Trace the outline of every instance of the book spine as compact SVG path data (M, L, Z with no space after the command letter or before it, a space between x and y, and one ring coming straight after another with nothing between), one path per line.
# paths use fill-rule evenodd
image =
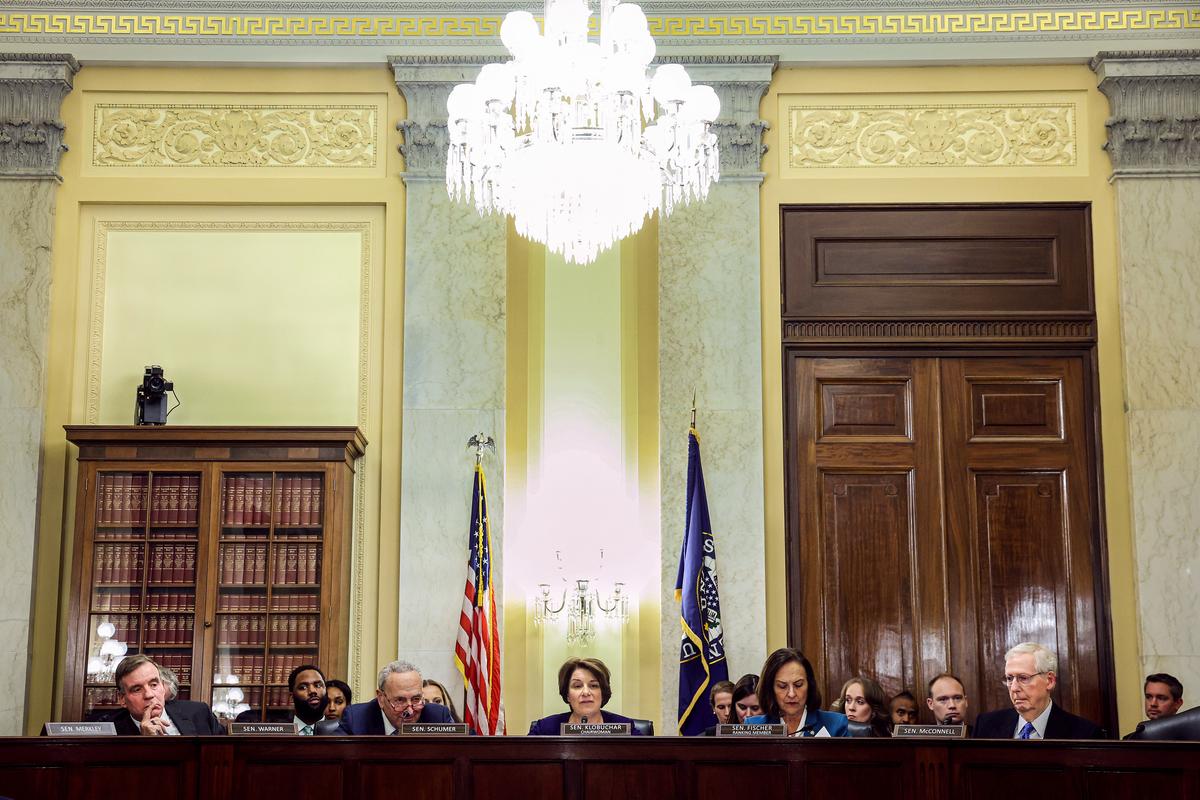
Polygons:
M289 584L294 584L298 582L298 545L289 542L286 546L286 564L284 572L284 583Z
M315 526L323 526L323 481L321 476L313 476L312 481L311 503L312 513L311 524Z
M237 585L241 585L246 582L245 567L246 549L244 544L238 543L231 546L234 554L233 574L231 583Z
M245 478L241 476L233 477L234 491L234 503L233 524L237 526L245 525Z
M311 524L311 483L312 479L308 476L303 476L299 478L300 483L299 524L302 526L307 526Z
M253 583L257 584L261 584L265 583L266 577L265 573L266 569L266 562L267 554L265 545L261 545L254 548L253 572Z

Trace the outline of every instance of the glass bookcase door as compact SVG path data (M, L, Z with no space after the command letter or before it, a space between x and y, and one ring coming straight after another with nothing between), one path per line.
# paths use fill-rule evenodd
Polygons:
M145 471L98 471L96 481L90 591L88 595L88 638L85 658L83 712L84 719L100 719L119 708L113 673L124 656L144 652L174 673L177 697L190 698L196 611L196 591L201 473Z

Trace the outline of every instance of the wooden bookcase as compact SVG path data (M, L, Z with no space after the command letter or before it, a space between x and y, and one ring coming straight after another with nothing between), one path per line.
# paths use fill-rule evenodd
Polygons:
M117 707L112 673L122 654L145 652L178 674L180 698L207 701L221 718L260 719L292 708L286 682L290 669L302 663L318 663L329 677L347 675L349 567L354 468L367 443L357 428L66 426L68 440L80 448L63 720L95 719Z

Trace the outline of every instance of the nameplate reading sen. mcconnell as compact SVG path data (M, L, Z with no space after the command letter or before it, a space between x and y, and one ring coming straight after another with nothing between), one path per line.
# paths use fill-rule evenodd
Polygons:
M44 726L44 733L48 736L116 736L115 724L111 722L47 722Z
M238 735L296 735L298 731L296 725L291 722L264 722L242 723L235 722L230 724L230 733Z
M785 736L787 727L782 723L771 724L766 722L758 724L718 724L716 731L716 736L733 736L750 737L773 736Z
M560 728L560 735L593 736L624 736L631 735L631 727L629 723L561 723Z
M469 735L467 723L401 723L400 730L401 735L437 735L444 736Z
M966 738L966 726L962 724L952 725L921 725L901 724L894 727L893 736L899 738Z

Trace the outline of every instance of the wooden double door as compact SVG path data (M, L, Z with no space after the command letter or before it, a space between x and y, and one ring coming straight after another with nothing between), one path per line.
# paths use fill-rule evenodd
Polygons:
M1088 352L1054 357L817 357L793 353L787 356L788 389L789 575L791 640L812 659L828 703L847 678L860 673L876 677L890 694L907 688L923 699L927 680L947 669L964 677L972 714L1011 705L1001 680L1005 650L1025 640L1054 646L1060 659L1058 703L1111 729L1115 720L1108 695L1103 590Z

